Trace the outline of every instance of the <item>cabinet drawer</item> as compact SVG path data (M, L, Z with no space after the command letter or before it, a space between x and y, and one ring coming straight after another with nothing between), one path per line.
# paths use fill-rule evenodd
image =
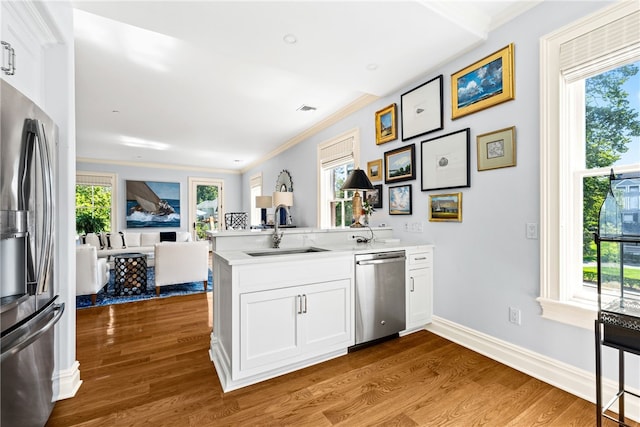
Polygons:
M419 253L409 254L409 266L419 266L430 265L432 261L432 253L428 252L423 252Z

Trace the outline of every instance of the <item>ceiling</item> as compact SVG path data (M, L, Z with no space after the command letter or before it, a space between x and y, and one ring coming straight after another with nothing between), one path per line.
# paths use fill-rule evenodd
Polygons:
M254 1L75 1L77 160L151 163L240 172L329 123L342 112L350 112L428 76L430 71L481 44L490 31L542 1L413 1ZM301 111L303 105L316 110Z

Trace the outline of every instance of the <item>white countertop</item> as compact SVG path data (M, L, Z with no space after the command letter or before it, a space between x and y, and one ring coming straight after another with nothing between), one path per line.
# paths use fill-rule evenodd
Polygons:
M308 259L330 258L330 257L377 252L412 249L416 249L434 247L430 244L425 244L417 245L412 243L408 243L393 239L395 241L387 242L358 243L354 242L336 243L321 245L314 245L310 246L327 250L325 251L293 254L266 256L251 256L246 252L284 251L301 248L299 247L282 247L278 249L261 248L237 250L228 250L216 251L215 254L226 260L231 265L253 264L262 263L284 262L296 260L297 261Z
M369 233L368 228L350 228L346 227L342 228L330 228L326 229L309 227L280 227L278 231L286 234L328 233L343 233L347 232L356 233ZM266 234L273 234L275 228L267 228L265 229L237 230L211 231L207 229L206 233L207 237L227 237L248 236ZM372 231L387 230L391 230L391 227L372 227Z

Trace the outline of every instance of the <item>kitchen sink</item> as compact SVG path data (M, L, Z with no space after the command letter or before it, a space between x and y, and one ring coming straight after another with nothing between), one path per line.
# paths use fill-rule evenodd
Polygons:
M298 254L309 253L329 251L325 249L314 247L304 247L302 248L274 249L251 252L244 252L248 255L257 257L264 256L270 256L285 255Z

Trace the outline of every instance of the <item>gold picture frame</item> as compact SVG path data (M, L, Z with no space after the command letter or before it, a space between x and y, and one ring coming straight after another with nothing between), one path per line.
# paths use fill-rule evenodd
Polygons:
M367 163L367 174L371 182L382 181L383 166L382 168L382 159L376 159L378 160L371 161Z
M477 170L480 171L516 166L516 149L515 126L483 134L477 136Z
M457 193L429 195L429 221L434 222L462 222L462 192Z
M375 113L376 143L378 145L392 141L397 139L397 105L394 103L380 110Z
M493 106L511 100L515 99L514 68L514 44L512 43L507 46L468 66L451 75L452 115L452 120Z

